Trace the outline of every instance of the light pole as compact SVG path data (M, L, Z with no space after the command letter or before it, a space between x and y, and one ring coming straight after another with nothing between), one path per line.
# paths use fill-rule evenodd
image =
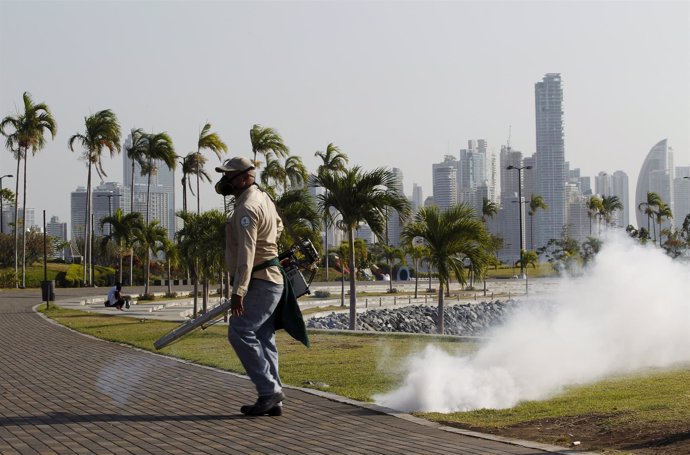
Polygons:
M520 270L520 278L524 277L523 250L524 250L523 241L523 234L522 205L522 201L521 188L522 188L521 181L522 169L532 169L532 166L525 166L519 167L510 165L505 169L510 170L516 170L518 174L518 193L519 215L519 220L520 250L519 254Z
M3 203L4 198L2 196L2 180L7 177L11 178L14 176L10 174L5 174L7 175L0 176L0 233L4 233L4 229L3 222L4 220ZM16 200L15 203L16 205Z

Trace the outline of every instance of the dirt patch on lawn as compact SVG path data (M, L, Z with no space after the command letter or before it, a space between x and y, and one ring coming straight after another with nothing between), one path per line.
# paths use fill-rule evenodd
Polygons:
M446 425L491 434L567 447L573 450L596 451L607 453L614 453L618 451L643 455L690 455L690 422L682 424L674 423L659 423L651 427L642 427L633 422L621 424L616 422L617 414L592 415L538 420L498 429L493 428L473 427L452 422L439 422Z

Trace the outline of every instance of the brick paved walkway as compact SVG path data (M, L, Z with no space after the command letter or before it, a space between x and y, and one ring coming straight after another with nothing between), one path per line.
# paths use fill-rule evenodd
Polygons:
M280 417L245 418L237 411L240 405L253 400L254 390L250 382L241 377L83 336L47 321L30 309L40 301L40 291L0 291L0 454L268 454L538 454L542 450L444 431L436 425L422 425L409 418L400 418L362 407L331 400L298 390L287 389L284 415ZM62 295L75 291L58 290L58 299Z

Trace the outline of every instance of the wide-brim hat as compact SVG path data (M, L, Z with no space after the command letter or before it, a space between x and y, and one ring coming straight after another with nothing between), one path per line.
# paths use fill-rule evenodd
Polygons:
M244 157L234 157L225 161L222 165L215 168L216 172L225 173L231 175L247 172L254 176L255 167L250 160Z

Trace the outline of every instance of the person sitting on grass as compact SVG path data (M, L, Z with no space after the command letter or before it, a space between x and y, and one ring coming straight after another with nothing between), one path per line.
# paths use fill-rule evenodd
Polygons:
M107 307L114 307L117 309L122 311L123 306L129 309L129 301L121 294L122 287L121 283L118 282L109 291L105 305Z

